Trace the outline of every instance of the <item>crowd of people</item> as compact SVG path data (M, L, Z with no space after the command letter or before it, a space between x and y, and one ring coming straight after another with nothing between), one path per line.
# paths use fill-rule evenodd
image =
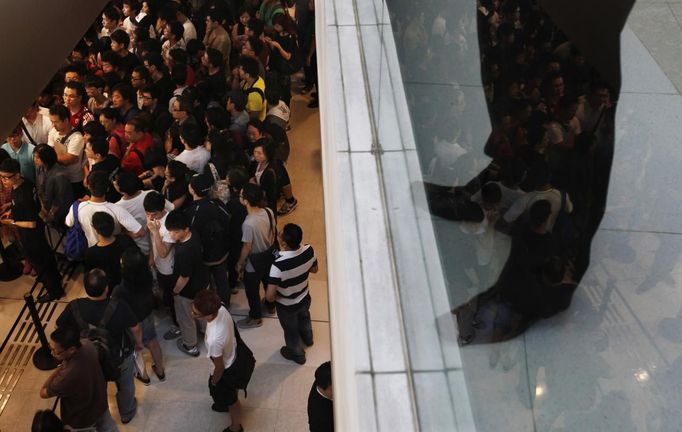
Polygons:
M225 431L243 431L238 390L246 391L256 360L238 331L263 326L263 315L277 315L286 340L279 354L298 365L306 362L305 350L313 344L308 277L318 269L314 247L304 243L302 227L290 222L278 228L278 218L294 211L298 205L287 168L293 75L303 70L302 94L310 92L310 108L318 107L314 23L314 1L285 2L278 0L225 0L163 1L111 0L13 130L0 150L0 203L3 243L13 246L3 250L3 279L23 274L36 276L45 289L38 302L54 302L65 295L59 263L63 259L84 266L83 283L87 297L72 300L57 319L57 328L50 336L51 353L61 364L42 386L41 398L60 397L60 419L50 412L36 413L33 431L64 430L65 425L79 430L118 431L107 404L107 382L116 382L116 401L121 422L129 423L138 412L135 384L150 385L152 373L161 382L168 378L160 338L176 341L180 352L198 358L201 333L213 367L208 383L214 411L230 413L231 423ZM331 368L329 362L319 368L310 394L312 431L331 431ZM230 298L243 284L249 304L249 316L235 322L230 313ZM154 309L168 309L174 325L162 335L156 333ZM51 248L50 233L63 236L63 252ZM147 367L142 351L148 349L153 363Z
M614 138L614 116L619 84L606 81L603 74L591 65L577 46L554 24L536 0L479 0L476 6L430 0L396 1L391 11L413 11L395 16L394 26L398 48L407 81L423 81L422 76L439 85L438 94L425 94L426 86L406 85L418 146L426 174L425 186L431 213L458 222L461 234L454 243L441 244L441 248L463 249L455 266L462 272L448 282L451 290L468 290L467 283L478 287L476 295L455 308L461 344L495 342L515 337L539 319L550 317L568 308L574 292L589 263L590 242L604 213ZM510 255L496 268L496 248L505 243L500 237L511 238ZM487 139L479 134L488 128L487 119L471 117L472 113L487 113L493 128ZM471 85L483 81L480 101L471 96L481 91ZM451 293L451 297L461 299L461 293Z

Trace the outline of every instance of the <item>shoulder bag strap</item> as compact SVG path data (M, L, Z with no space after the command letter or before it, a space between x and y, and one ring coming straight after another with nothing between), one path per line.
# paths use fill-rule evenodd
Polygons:
M221 180L217 171L214 164L210 162L208 164L213 177L215 182L217 182L220 180Z
M273 238L272 239L271 244L273 244L277 238L276 229L276 225L273 220L274 219L272 215L271 216L271 211L268 207L264 208L268 216L269 222L269 230L270 234Z
M35 146L37 146L38 145L34 139L29 132L23 120L23 118L21 121L21 125L22 129L28 138L31 143Z
M107 305L102 318L100 322L99 326L103 328L107 326L110 321L116 309L118 304L118 300L112 298Z

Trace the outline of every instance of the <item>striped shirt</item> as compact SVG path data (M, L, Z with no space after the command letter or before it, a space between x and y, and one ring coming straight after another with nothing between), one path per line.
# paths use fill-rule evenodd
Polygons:
M308 282L309 272L317 263L317 259L313 248L309 245L305 245L294 251L281 251L279 256L271 266L269 277L269 284L277 285L277 294L276 301L281 304L287 306L295 305L305 298L308 294Z

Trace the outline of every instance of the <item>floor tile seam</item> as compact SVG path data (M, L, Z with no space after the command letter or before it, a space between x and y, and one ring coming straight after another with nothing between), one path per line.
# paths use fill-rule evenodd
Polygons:
M667 235L676 236L682 235L682 232L668 231L661 231L641 229L614 228L605 227L601 227L597 230L600 231L611 232L626 233L649 234Z
M461 372L465 371L463 367L459 367L457 368L446 368L426 369L400 370L386 371L364 370L358 370L354 373L357 375L385 375L417 373L442 373Z
M674 88L678 91L678 95L681 93L679 88L675 84L672 80L668 73L664 70L659 62L654 55L650 48L644 42L639 36L635 30L635 29L628 25L633 34L647 51L660 70L666 77ZM671 10L670 6L666 3L661 3L662 5L666 5L670 11ZM679 21L678 24L679 27Z

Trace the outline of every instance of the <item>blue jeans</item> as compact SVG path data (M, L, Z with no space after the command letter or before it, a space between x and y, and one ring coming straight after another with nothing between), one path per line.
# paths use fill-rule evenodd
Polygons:
M130 354L125 358L120 366L120 377L116 381L117 390L116 397L117 405L122 422L128 422L135 416L137 408L137 402L135 398L135 389L134 378L135 372L134 355Z

